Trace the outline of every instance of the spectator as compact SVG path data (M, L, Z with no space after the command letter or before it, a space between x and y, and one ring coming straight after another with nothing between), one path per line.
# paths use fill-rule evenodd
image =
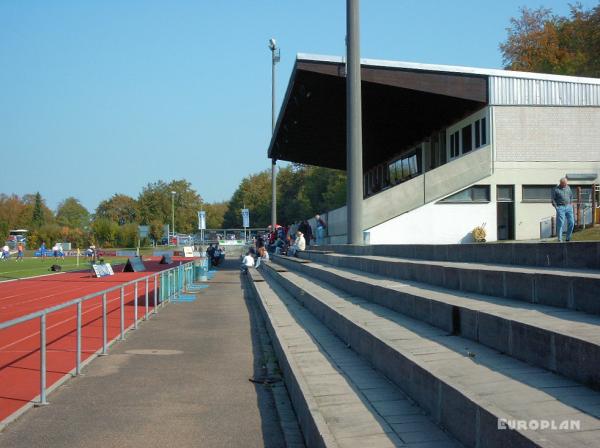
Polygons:
M306 247L310 245L310 240L314 238L313 237L312 229L310 225L307 220L303 220L299 226L298 227L298 231L302 233L304 237Z
M254 259L250 253L249 251L244 257L242 261L242 264L241 269L242 273L247 274L249 268L254 266Z
M571 239L574 227L574 218L572 202L573 202L573 193L568 185L568 181L566 177L560 179L559 185L554 188L552 194L552 204L556 210L556 222L558 241L563 242L563 230L566 218L567 223L566 236L566 242L571 241Z
M316 223L316 244L319 245L323 245L325 233L325 228L326 230L327 226L325 222L318 213L315 217Z
M302 251L306 249L306 241L304 236L302 232L298 230L296 239L294 245L288 249L287 254L289 256L297 256L297 251Z
M267 250L263 247L262 247L258 249L258 256L256 260L256 266L254 267L258 268L260 266L261 262L268 262L270 258Z

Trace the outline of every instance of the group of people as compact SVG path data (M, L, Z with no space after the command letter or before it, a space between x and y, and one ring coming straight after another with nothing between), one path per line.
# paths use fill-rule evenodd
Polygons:
M62 245L59 243L55 243L51 250L53 257L56 260L60 259L65 260L65 254ZM47 257L47 249L45 241L42 241L39 249L40 255L40 260L45 260Z
M308 221L304 220L287 226L277 226L274 230L270 225L268 229L270 231L265 235L260 235L255 239L256 247L265 246L266 250L277 254L290 255L294 255L299 251L306 250L313 241L317 245L322 245L324 241L327 225L318 213L315 217L315 231Z
M0 261L7 261L9 260L11 256L10 249L8 245L4 245L1 250L0 253ZM24 247L22 242L17 243L17 256L15 260L15 261L20 262L18 261L23 261L24 257Z
M210 244L206 251L206 253L212 266L217 266L221 264L225 258L225 249L223 248L218 244Z

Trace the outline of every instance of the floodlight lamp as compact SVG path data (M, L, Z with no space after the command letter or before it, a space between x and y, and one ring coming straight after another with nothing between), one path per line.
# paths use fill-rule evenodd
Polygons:
M275 51L277 48L276 44L276 40L273 38L272 37L269 41L269 48L271 51Z

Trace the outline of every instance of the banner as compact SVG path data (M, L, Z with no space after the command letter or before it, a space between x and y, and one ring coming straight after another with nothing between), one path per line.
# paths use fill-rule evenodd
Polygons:
M242 212L243 227L246 228L250 227L249 214L249 209L245 208L243 208L241 214Z
M114 271L113 270L110 263L106 263L104 264L95 264L92 266L96 277L100 278L101 277L110 276L114 275Z
M206 228L206 212L204 211L199 211L198 214L198 229L201 230L205 230Z

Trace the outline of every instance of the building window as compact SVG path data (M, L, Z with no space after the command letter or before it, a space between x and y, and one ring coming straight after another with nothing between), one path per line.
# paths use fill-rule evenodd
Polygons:
M452 159L458 157L460 153L459 140L459 132L457 131L450 135L450 159Z
M463 127L461 132L462 134L462 153L464 154L470 152L472 149L472 127L470 124L467 126Z
M497 188L497 201L500 202L513 202L514 198L514 189L512 185L498 185Z
M551 185L523 185L522 190L522 202L530 202L547 203L551 202L552 190L555 187Z
M487 135L486 118L484 117L474 123L475 131L475 148L481 147L487 144Z
M439 201L443 203L485 203L490 202L490 185L476 185L461 191L445 198Z
M391 185L400 183L420 174L420 165L418 157L416 153L413 153L402 158L392 162L388 166L388 171Z

